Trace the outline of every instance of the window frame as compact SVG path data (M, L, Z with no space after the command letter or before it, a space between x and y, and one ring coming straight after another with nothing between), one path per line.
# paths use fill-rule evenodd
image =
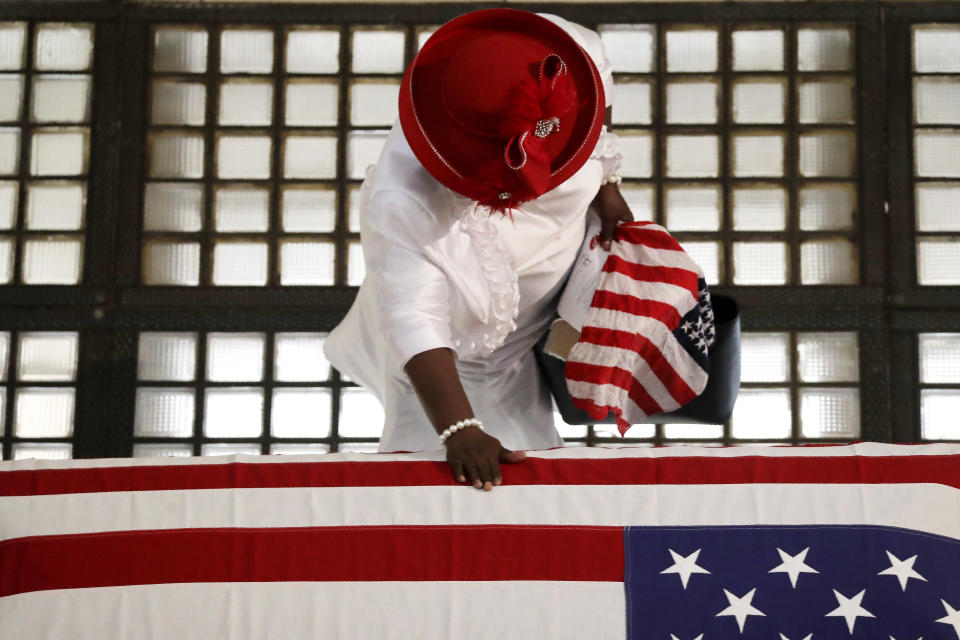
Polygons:
M220 46L215 35L223 25L261 25L284 34L287 23L340 26L338 149L338 222L335 230L337 282L346 282L344 255L356 232L348 231L346 195L350 181L346 176L347 103L350 84L350 26L393 24L406 29L405 62L414 56L419 27L438 24L477 6L458 3L369 5L363 4L148 4L85 1L45 3L21 0L0 5L0 20L88 22L95 25L90 151L83 276L80 286L0 285L0 330L74 330L80 333L73 457L128 456L132 453L138 331L292 331L327 332L337 324L355 298L356 286L177 287L140 285L139 273L152 28L161 24L213 24L209 46ZM760 23L788 25L846 22L854 26L857 111L855 115L858 210L856 228L860 284L840 286L715 286L714 292L735 297L741 305L743 331L855 331L859 335L861 440L916 443L920 437L917 333L960 328L960 287L918 287L914 275L910 25L919 22L960 22L959 3L726 3L664 3L619 3L603 5L601 23L714 24L726 35L731 24ZM596 3L551 5L520 3L515 8L554 12L594 29L598 24ZM339 389L349 385L333 374L331 450L336 450ZM723 87L730 87L730 47L722 44L721 70L716 75ZM590 427L581 442L588 445L621 442L599 436ZM789 125L785 163L795 163L793 125ZM3 457L10 458L12 423L3 435ZM216 127L209 103L205 136L211 141ZM655 104L663 106L663 77L656 78ZM282 59L283 38L275 37L275 68ZM799 249L799 232L787 230L782 237ZM727 245L737 233L726 228L716 236ZM649 444L668 444L659 426ZM731 184L721 168L720 182L725 193ZM273 192L272 221L277 221L277 191ZM794 405L794 434L798 433L799 407ZM723 443L731 443L729 422L724 428ZM799 251L794 251L792 270L799 269ZM265 237L275 244L276 223ZM721 143L721 167L730 161ZM787 38L787 61L796 54ZM283 129L279 113L270 128ZM796 397L798 381L791 381L791 394ZM276 247L268 267L276 269ZM204 440L195 435L195 453ZM783 76L794 73L788 61ZM282 179L270 178L276 191ZM890 241L909 236L910 243ZM272 390L264 383L265 400Z

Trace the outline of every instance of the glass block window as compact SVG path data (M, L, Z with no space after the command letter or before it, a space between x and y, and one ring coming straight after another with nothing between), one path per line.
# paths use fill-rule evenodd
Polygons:
M920 24L913 27L912 54L914 171L915 189L914 195L918 285L960 285L960 24Z
M366 274L360 234L359 187L395 122L401 77L411 58L451 15L450 8L392 3L380 12L330 5L265 8L242 3L220 12L199 1L155 3L146 11L135 3L12 3L0 21L0 308L0 443L3 457L214 455L376 450L384 415L375 397L326 364L319 346L348 309ZM654 424L634 426L623 440L612 425L556 425L566 443L592 446L773 445L850 440L960 441L949 418L957 411L960 382L953 373L960 301L960 11L949 3L919 6L908 3L740 5L719 20L678 14L675 6L574 4L557 12L599 32L614 68L613 123L625 157L621 193L637 218L664 224L703 268L716 293L736 298L742 307L744 381L734 416L723 425ZM918 366L899 367L896 360L916 353Z
M313 332L195 332L147 331L139 333L134 431L134 455L141 456L326 452L336 439L374 442L382 430L383 416L379 403L364 389L339 381L321 351L326 334ZM334 418L339 413L339 434Z
M919 337L919 361L921 436L922 440L960 440L960 422L956 419L960 412L960 333L920 333Z
M843 22L790 25L736 24L723 28L712 25L605 24L598 27L614 71L613 121L624 155L622 191L636 218L657 221L669 229L704 270L709 284L738 285L851 285L859 283L856 225L857 197L856 81L854 71L854 30Z
M79 337L77 332L22 331L17 332L0 332L0 434L5 458L67 459L72 455L71 437L73 433L75 412Z
M742 337L741 389L730 424L730 437L735 441L797 441L838 439L847 440L859 438L861 425L859 346L856 332L745 332Z
M50 285L77 285L82 279L85 238L90 135L94 28L92 24L41 22L0 22L0 284Z
M346 28L309 25L269 26L201 26L160 25L153 29L143 219L141 281L147 285L200 286L300 286L359 285L364 272L357 222L343 213L355 206L356 190L368 165L375 163L387 131L396 118L400 76L403 72L406 31L387 28ZM349 47L351 67L344 69L340 53Z

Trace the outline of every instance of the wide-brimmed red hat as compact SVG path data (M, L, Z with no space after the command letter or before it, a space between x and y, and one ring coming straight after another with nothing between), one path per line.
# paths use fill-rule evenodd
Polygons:
M597 142L604 119L605 100L601 78L590 57L562 27L534 13L515 9L485 9L464 14L446 23L433 33L403 74L399 102L399 115L404 135L419 161L438 181L460 194L501 211L538 196L561 184L584 164Z

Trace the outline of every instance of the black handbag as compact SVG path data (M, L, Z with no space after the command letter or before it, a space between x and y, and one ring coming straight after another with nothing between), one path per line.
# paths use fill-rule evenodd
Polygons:
M641 423L693 423L716 424L725 422L731 416L740 385L740 322L739 307L732 297L721 295L711 295L716 335L710 350L710 372L707 384L703 392L687 404L671 412L650 415ZM566 424L581 424L616 423L615 415L611 412L601 421L591 418L587 412L574 406L569 395L564 374L565 362L544 352L546 334L535 344L535 356L555 401L558 410Z

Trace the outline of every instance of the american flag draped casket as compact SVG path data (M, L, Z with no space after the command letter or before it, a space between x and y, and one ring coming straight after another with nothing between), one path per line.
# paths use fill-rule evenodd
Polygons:
M488 493L453 483L439 453L410 455L333 454L322 456L0 462L0 639L17 639L402 638L584 638L821 640L847 638L913 640L960 639L960 445L907 446L861 443L847 446L702 448L564 449L533 453L525 463L504 468L504 485Z

